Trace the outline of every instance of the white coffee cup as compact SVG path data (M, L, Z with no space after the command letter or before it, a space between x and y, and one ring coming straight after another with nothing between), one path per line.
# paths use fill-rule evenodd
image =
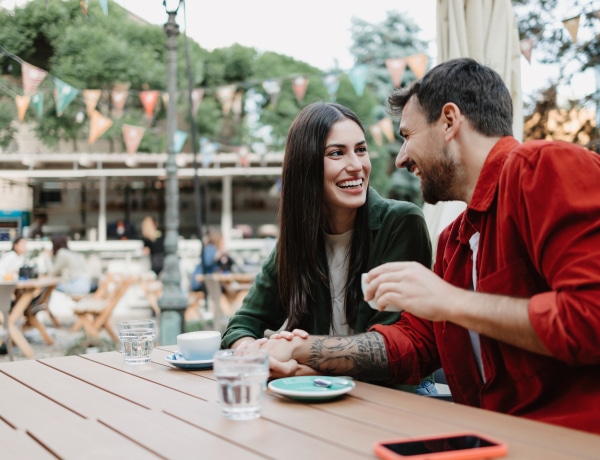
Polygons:
M361 288L364 296L366 292L367 286L366 278L367 274L367 273L363 273L361 276ZM400 308L392 305L387 305L384 311L391 312L401 312L404 310ZM368 301L369 306L375 310L379 310L375 299L373 298L372 300Z
M221 340L221 333L218 331L195 331L179 334L177 337L177 343L179 351L184 358L188 361L207 360L212 359L215 352L219 349Z

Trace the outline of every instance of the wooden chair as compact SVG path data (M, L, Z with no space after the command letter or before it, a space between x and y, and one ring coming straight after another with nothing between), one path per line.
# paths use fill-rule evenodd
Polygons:
M14 361L12 338L11 340L9 329L9 314L16 285L16 282L2 282L0 285L0 313L3 327L5 331L5 340L7 344L7 350L10 361Z
M74 313L77 318L72 330L77 332L82 326L87 335L91 337L98 337L103 328L114 341L119 344L119 338L112 328L109 321L114 310L117 305L132 284L136 281L136 277L130 275L118 274L106 274L94 294L80 299L74 306Z

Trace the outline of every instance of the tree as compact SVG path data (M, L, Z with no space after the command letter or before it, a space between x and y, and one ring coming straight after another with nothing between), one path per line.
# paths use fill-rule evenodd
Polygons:
M577 0L567 2L559 0L512 0L519 28L521 40L533 40L534 46L533 53L539 62L555 66L558 70L558 77L526 102L525 139L542 138L559 138L564 140L586 144L590 138L599 138L598 129L584 123L579 130L569 134L556 129L563 123L554 124L548 123L549 119L566 122L572 109L597 108L599 102L597 93L586 94L582 99L558 103L557 98L557 90L560 85L569 83L574 75L589 69L596 69L600 64L600 43L597 38L600 33L600 20L598 16L600 5L597 1ZM573 18L580 18L576 43L562 21Z
M353 33L351 51L355 58L356 64L365 64L369 66L366 97L370 101L365 104L365 112L369 109L369 113L357 112L368 126L387 116L387 99L394 88L389 72L385 64L386 59L406 57L417 54L426 53L428 43L417 38L420 30L416 23L405 14L397 11L389 11L382 22L373 24L353 17L352 24ZM422 201L421 193L417 178L395 167L394 161L401 145L401 140L397 138L392 142L377 148L375 142L370 142L370 148L378 153L373 162L371 182L380 192L398 198L407 199L421 205ZM410 84L416 77L408 67L403 76L402 85ZM398 132L396 124L393 132ZM351 103L349 107L356 107Z

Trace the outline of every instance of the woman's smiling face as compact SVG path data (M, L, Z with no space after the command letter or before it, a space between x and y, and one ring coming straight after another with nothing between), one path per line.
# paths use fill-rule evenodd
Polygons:
M344 119L334 124L331 129L327 138L324 153L324 204L330 219L339 214L342 209L345 213L350 209L354 214L356 209L365 204L371 165L364 133L359 125L349 119Z

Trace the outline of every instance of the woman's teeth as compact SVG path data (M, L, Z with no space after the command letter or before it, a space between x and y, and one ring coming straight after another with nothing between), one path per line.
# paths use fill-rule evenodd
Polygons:
M363 184L363 180L352 180L348 181L345 181L338 184L339 187L344 188L348 188L353 187L360 186Z

